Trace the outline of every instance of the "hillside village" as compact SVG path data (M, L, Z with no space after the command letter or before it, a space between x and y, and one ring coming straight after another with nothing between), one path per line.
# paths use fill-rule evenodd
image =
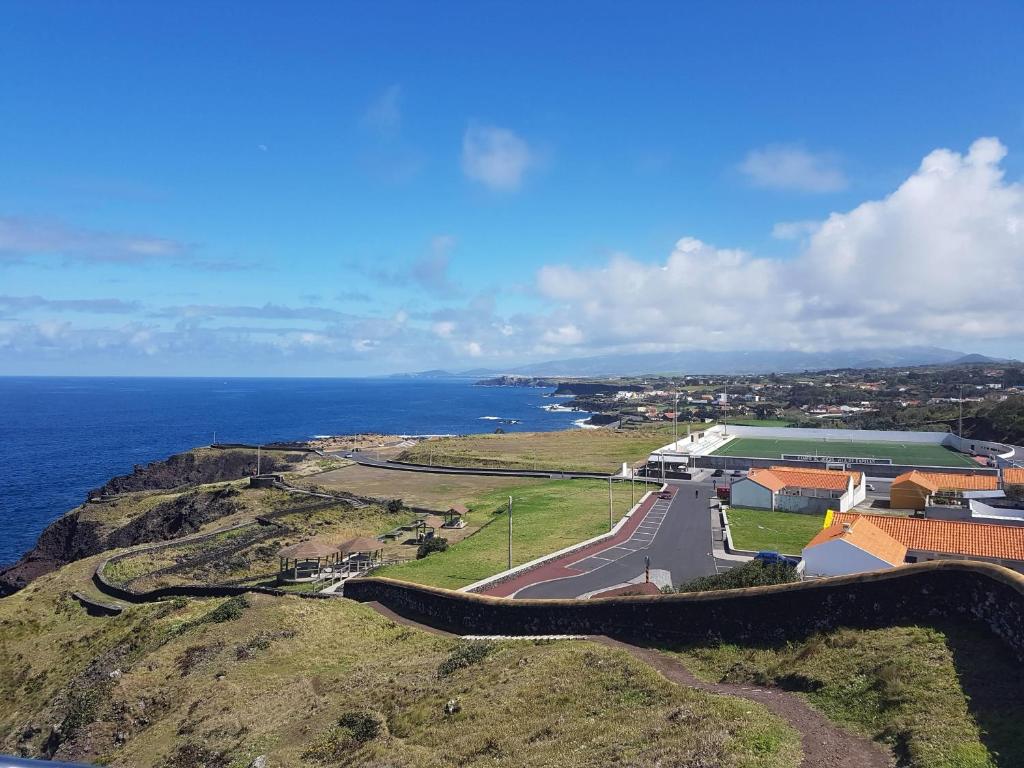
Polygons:
M959 431L962 405L964 435L1009 442L1024 441L1024 364L988 362L895 369L847 369L805 373L738 376L653 376L606 379L542 379L522 377L502 377L479 382L497 385L557 385L556 395L573 395L561 405L595 413L593 424L636 424L665 421L775 421L801 427L834 426L862 429L902 429Z

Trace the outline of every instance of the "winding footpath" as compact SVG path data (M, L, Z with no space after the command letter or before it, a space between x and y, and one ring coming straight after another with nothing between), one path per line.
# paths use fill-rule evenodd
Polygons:
M626 652L654 669L672 683L709 693L731 696L757 702L785 721L800 734L803 757L799 768L892 768L896 762L885 748L866 737L855 734L842 728L814 709L799 695L773 688L747 685L708 682L699 679L680 661L655 648L644 647L603 636L591 636L584 639ZM450 637L459 637L456 633L407 618L376 602L369 602L364 604L396 623L434 634Z

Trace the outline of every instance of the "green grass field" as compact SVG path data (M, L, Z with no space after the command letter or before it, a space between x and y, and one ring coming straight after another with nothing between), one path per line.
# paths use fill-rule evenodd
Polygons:
M1009 768L1024 765L1024 704L1019 694L1024 678L1021 667L995 637L963 627L949 626L940 628L910 626L868 630L843 629L784 644L721 645L681 650L680 655L700 676L712 681L800 688L810 704L834 721L870 736L893 749L904 768Z
M828 455L844 457L873 458L886 458L897 464L949 467L966 466L977 466L971 458L940 445L888 442L865 442L828 439L772 439L737 437L715 451L712 455L760 458L781 458L783 454L814 455Z
M821 530L824 522L824 515L810 515L798 513L734 507L729 507L727 512L733 544L736 548L753 551L766 550L775 550L787 554L799 556L807 542Z
M433 554L423 559L380 569L374 574L408 581L452 589L457 589L502 571L508 566L507 516L505 510L509 493L513 496L513 565L518 565L608 531L608 494L606 482L595 480L548 481L515 489L495 491L480 497L473 504L474 521L485 513L477 510L488 509L492 511L482 529L443 552ZM628 483L617 483L613 485L614 503L614 521L618 520L630 507L630 488ZM637 498L644 492L637 487Z

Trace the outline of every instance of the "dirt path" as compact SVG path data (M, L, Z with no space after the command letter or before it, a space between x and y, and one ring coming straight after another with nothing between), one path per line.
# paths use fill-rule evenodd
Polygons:
M696 677L683 663L656 649L639 646L596 635L590 640L611 648L623 650L654 669L673 683L711 693L728 695L758 702L783 719L800 733L803 758L800 768L891 768L895 761L885 748L865 737L854 734L833 723L797 695L776 689L756 686L705 682ZM457 637L453 631L433 626L399 615L377 602L365 603L396 623L439 635Z
M681 662L655 649L637 646L604 637L598 637L593 640L613 648L624 650L655 669L672 682L707 692L738 697L761 703L799 732L804 758L800 768L890 768L895 762L884 748L867 738L846 731L815 710L798 695L776 689L756 686L706 682L699 679Z

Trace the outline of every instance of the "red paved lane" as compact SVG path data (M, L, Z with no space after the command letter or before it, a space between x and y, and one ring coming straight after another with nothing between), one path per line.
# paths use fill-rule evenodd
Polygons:
M549 561L510 580L492 585L478 593L500 597L508 597L524 587L544 581L576 575L582 572L571 567L574 563L618 545L629 539L645 518L657 500L657 492L652 492L648 498L643 501L638 509L613 536Z

